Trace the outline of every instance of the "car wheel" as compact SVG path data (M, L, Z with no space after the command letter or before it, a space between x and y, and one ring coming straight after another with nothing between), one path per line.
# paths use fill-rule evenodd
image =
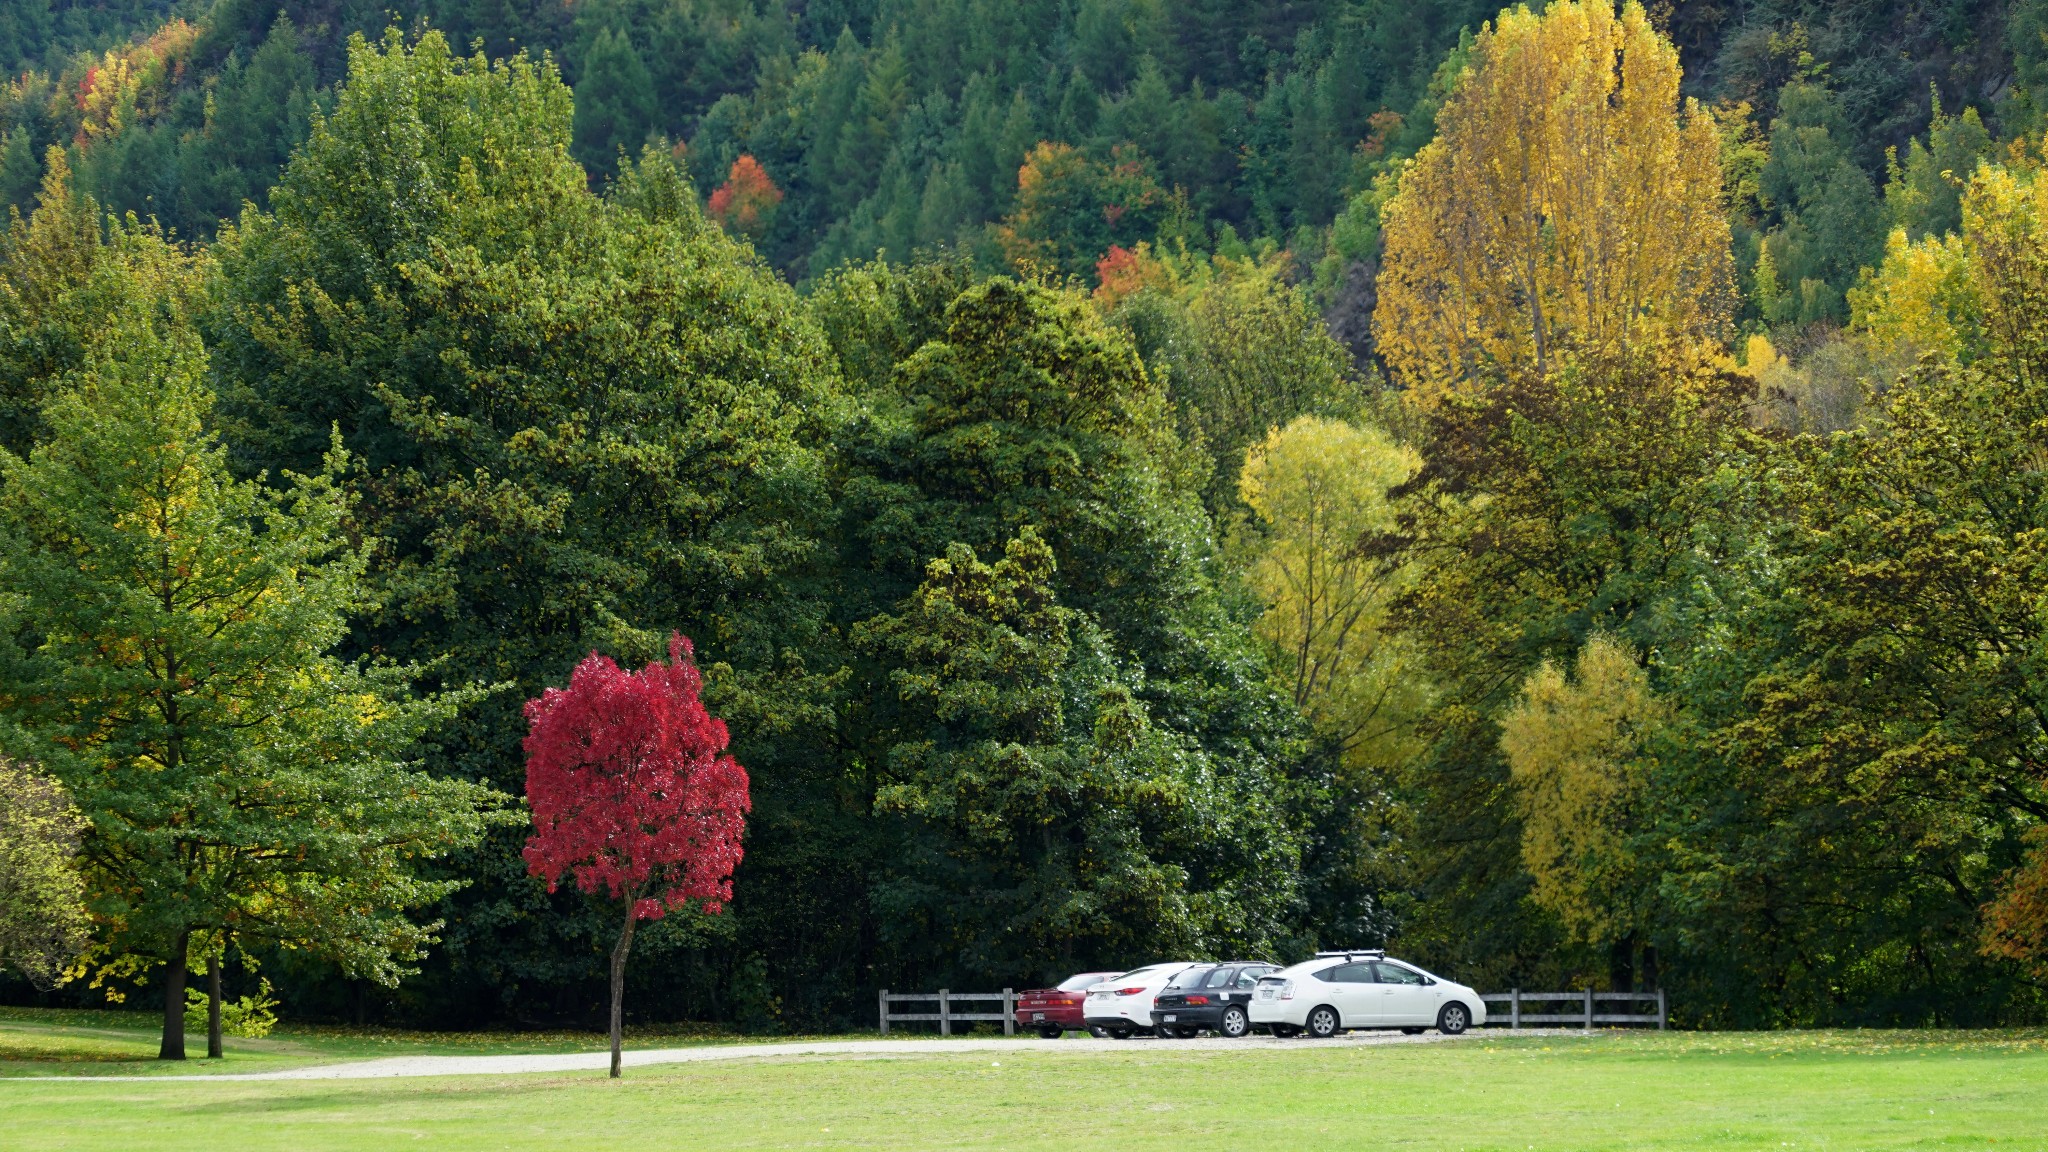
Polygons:
M1120 1040L1128 1040L1133 1035L1132 1030L1124 1028L1120 1028L1110 1030L1109 1034L1113 1039Z
M1454 1002L1444 1006L1439 1015L1438 1028L1443 1035L1458 1035L1464 1033L1470 1025L1470 1013L1463 1003Z
M1333 1037L1341 1031L1341 1022L1335 1010L1328 1006L1318 1006L1309 1013L1306 1022L1306 1030L1311 1037L1321 1039Z
M1218 1030L1221 1036L1232 1039L1242 1038L1250 1033L1250 1023L1247 1015L1242 1008L1233 1006L1225 1008L1221 1017Z
M1404 1027L1400 1029L1402 1034L1407 1035L1418 1035L1423 1033L1425 1029L1421 1027Z
M1108 1038L1109 1034L1105 1028L1095 1025L1091 1025L1086 1029L1092 1037L1097 1039Z
M1051 1040L1056 1040L1061 1038L1063 1034L1063 1029L1056 1027L1043 1027L1038 1030L1039 1036L1044 1039Z
M1292 1038L1301 1034L1301 1028L1295 1025L1275 1023L1271 1026L1272 1034L1278 1038Z

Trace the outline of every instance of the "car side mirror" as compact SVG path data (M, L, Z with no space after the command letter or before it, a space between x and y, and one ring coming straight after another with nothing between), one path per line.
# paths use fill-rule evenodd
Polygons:
M1433 978L1425 976L1422 983L1426 986L1434 985L1438 982Z

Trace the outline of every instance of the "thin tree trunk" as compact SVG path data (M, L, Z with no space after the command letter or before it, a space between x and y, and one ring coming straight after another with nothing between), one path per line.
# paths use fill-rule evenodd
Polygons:
M1661 974L1659 970L1659 956L1655 944L1644 944L1642 952L1642 982L1644 988L1653 991L1661 987Z
M610 1078L621 1077L623 984L626 963L636 924L635 908L637 900L629 898L626 902L626 918L611 960L610 1032L611 1048Z
M222 1031L222 988L221 957L209 957L208 970L208 1059L220 1059L223 1054Z
M164 980L164 1017L159 1059L185 1060L185 998L187 979L187 949L190 932L180 931L175 938Z
M1609 991L1634 991L1634 962L1635 938L1631 935L1610 944L1609 953Z

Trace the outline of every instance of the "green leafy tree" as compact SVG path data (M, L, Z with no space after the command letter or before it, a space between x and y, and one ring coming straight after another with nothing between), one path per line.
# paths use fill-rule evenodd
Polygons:
M202 263L151 226L103 219L98 201L75 190L63 151L51 148L35 212L25 219L17 213L0 245L0 447L24 455L43 435L43 406L87 362L140 323L161 332L191 311L201 293Z
M432 939L433 926L409 915L460 884L422 878L419 862L476 842L493 795L473 785L430 779L407 763L416 740L451 712L451 702L411 697L408 669L340 660L331 654L364 601L360 580L368 557L344 532L349 502L336 483L344 457L278 491L231 476L226 450L203 428L212 401L204 382L205 355L189 332L159 333L145 325L127 327L45 411L50 435L28 458L0 454L0 587L6 588L0 687L10 754L46 763L91 822L83 849L93 908L112 959L165 964L164 1058L182 1059L187 947L197 931L276 940L328 955L357 975L393 984Z
M927 566L925 580L899 612L862 623L853 638L888 666L888 690L875 704L884 757L875 806L937 836L912 836L913 865L878 893L888 932L928 918L940 921L940 941L963 968L1047 972L1093 954L1133 954L1147 947L1197 946L1183 871L1159 853L1161 833L1184 820L1178 742L1154 728L1104 650L1104 639L1086 618L1056 602L1053 551L1027 526L992 567L958 544Z
M1126 343L1078 294L1001 280L966 287L955 269L940 265L845 274L820 292L819 306L848 365L895 365L860 382L873 421L849 429L846 452L860 465L844 491L849 569L868 574L847 584L841 607L873 640L855 674L849 732L880 810L917 818L883 832L903 840L869 865L891 971L1019 979L1051 953L1006 961L977 894L1000 873L928 868L913 861L961 861L1016 870L1024 859L1059 865L1021 902L1051 908L1061 869L1074 867L1074 827L1133 827L1131 874L1181 879L1151 897L1160 913L1137 935L1101 916L1066 920L1059 941L1097 941L1120 961L1175 942L1218 948L1273 948L1290 935L1282 911L1294 897L1299 862L1293 807L1301 795L1286 773L1300 751L1287 702L1268 689L1248 623L1215 586L1196 483L1206 470L1174 436L1165 397ZM932 806L950 794L926 776L969 780L995 762L1036 765L1053 779L1080 780L1087 764L1122 765L1092 788L1117 802L1092 816L1072 807L1079 783L1054 790L1058 848L1022 843L1010 859L976 841L971 806L950 798L930 821L890 797ZM933 707L980 692L1021 702L1026 664L998 676L981 655L946 670L936 662L951 639L1065 670L1058 723L1015 702L984 718L961 712L937 734L917 735ZM1104 715L1115 714L1137 743L1095 745ZM971 557L1020 543L1003 576ZM1248 799L1224 812L1201 799L1226 794ZM1047 565L1025 541L1028 526L1052 555ZM990 748L1011 744L1027 750L1004 762Z
M1133 255L1135 290L1116 300L1109 316L1130 334L1149 367L1168 383L1184 440L1207 450L1215 465L1204 496L1219 519L1239 510L1236 488L1248 448L1266 434L1304 414L1343 417L1356 413L1365 398L1348 352L1331 337L1305 286L1288 283L1291 262L1282 254L1240 260L1219 256L1205 261L1181 251L1154 258L1143 243ZM1104 260L1097 272L1107 278L1113 262Z
M1772 207L1776 223L1764 237L1784 292L1764 309L1767 321L1846 320L1845 295L1864 267L1876 264L1882 252L1883 210L1874 184L1850 153L1850 134L1837 95L1820 80L1795 80L1779 93L1778 114L1771 124L1768 161L1759 175L1761 194Z
M1961 116L1949 116L1943 112L1937 91L1932 97L1933 114L1925 143L1918 136L1909 141L1905 160L1901 163L1893 151L1888 160L1889 179L1883 193L1891 227L1904 229L1911 240L1956 231L1962 224L1961 209L1962 195L1978 165L1992 153L1992 141L1975 108L1966 108Z
M830 503L819 453L842 408L825 348L791 291L699 213L697 197L666 152L652 149L622 170L607 199L594 195L571 155L571 93L545 64L458 57L432 32L410 45L394 32L379 44L354 43L349 81L273 192L271 213L250 213L217 244L220 293L210 320L226 424L247 461L273 469L314 467L335 424L356 461L361 530L389 542L369 572L384 599L350 638L354 649L433 663L443 685L509 683L517 689L473 704L438 746L434 769L464 779L516 780L519 767L517 704L592 649L652 657L675 625L703 639L709 698L733 726L735 751L755 771L757 843L780 837L786 797L804 793L816 748L789 735L817 723L828 665L813 673L804 659L825 612L807 584ZM599 994L604 952L562 942L611 939L611 917L568 892L552 898L528 877L509 832L450 866L480 881L449 904L446 959L419 985L451 1005ZM674 916L645 936L646 950L696 948L713 928L700 916Z
M86 951L90 932L84 880L77 862L80 833L88 826L59 782L21 764L0 761L0 961L16 969L40 989L60 983L73 961Z

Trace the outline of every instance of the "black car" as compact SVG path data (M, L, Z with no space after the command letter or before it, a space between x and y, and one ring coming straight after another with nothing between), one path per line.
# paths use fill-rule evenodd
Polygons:
M1205 1028L1228 1038L1244 1037L1252 1031L1247 1009L1253 991L1260 977L1278 969L1271 963L1238 961L1192 967L1177 975L1155 998L1152 1014L1158 1034L1169 1038L1190 1038Z

